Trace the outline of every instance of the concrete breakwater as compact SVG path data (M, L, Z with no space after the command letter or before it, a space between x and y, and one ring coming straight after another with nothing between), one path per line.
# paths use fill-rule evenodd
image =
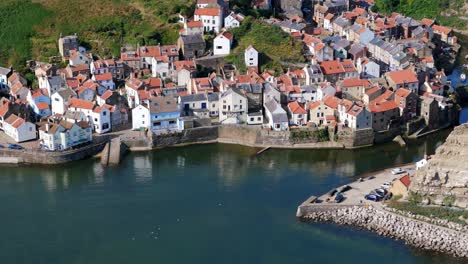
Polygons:
M429 250L453 255L457 257L468 258L468 233L451 229L426 222L413 219L371 206L354 206L334 207L327 210L319 206L319 210L309 210L306 215L301 216L303 219L320 222L330 222L342 225L348 225L363 228L375 232L380 235L402 240L407 244L420 249Z

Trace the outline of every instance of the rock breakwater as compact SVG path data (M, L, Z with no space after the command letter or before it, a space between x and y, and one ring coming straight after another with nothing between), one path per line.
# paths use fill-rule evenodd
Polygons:
M450 254L459 257L468 258L468 234L462 231L458 231L424 222L413 219L370 206L353 206L335 210L310 212L304 218L310 220L320 222L332 222L341 225L347 225L359 227L372 231L380 235L402 240L407 244L417 248Z

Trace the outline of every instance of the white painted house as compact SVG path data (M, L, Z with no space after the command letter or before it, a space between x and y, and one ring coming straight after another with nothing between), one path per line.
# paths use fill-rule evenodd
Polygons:
M258 51L251 45L245 50L244 56L245 58L245 65L248 67L258 67L259 55Z
M82 112L87 117L87 121L93 126L95 132L100 134L105 133L111 131L111 121L110 112L107 108L95 105L95 103L76 98L69 99L69 110L76 112Z
M225 32L224 32L215 37L214 39L213 50L213 54L216 55L229 55L231 50L231 46L233 41L233 37L231 33Z
M222 27L223 27L223 23L224 19L223 18L222 9L219 7L214 7L212 8L208 7L206 8L197 8L195 11L194 16L194 20L197 21L201 21L203 24L204 31L207 32L214 31L212 32L218 33L220 32Z
M278 131L288 130L289 126L287 113L282 107L280 103L273 98L274 99L270 99L264 103L265 113L269 125L273 130Z
M372 116L370 112L363 106L358 105L355 103L348 100L343 100L338 106L338 116L339 122L345 126L355 130L363 129L372 127Z
M242 22L245 18L245 16L239 13L240 14L234 14L236 13L232 12L224 19L224 24L225 28L236 28L240 26Z
M246 122L247 118L247 112L248 108L247 99L241 92L240 90L236 89L230 89L220 95L219 106L219 119L220 123L225 124L237 124Z
M73 123L63 120L58 124L51 124L49 123L45 124L39 128L39 132L40 144L42 148L53 151L62 150L66 150L72 147L82 144L87 143L92 141L92 129L88 122L80 121L82 122Z
M166 79L169 75L169 58L166 56L161 56L157 57L152 57L151 62L152 73L152 77L156 77Z
M42 77L38 77L38 81L39 89L46 89L49 95L49 96L53 94L63 87L65 87L65 82L62 78L61 76L50 76L52 77L44 76L40 76Z
M32 140L37 138L36 125L14 114L12 114L4 121L3 125L3 129L5 134L10 137L17 142L22 142Z
M287 106L290 117L290 125L303 126L307 124L307 112L304 108L304 107L300 105L297 101L295 101L288 103L288 106Z
M51 99L51 105L52 115L58 114L63 115L67 110L68 101L72 98L77 96L76 95L74 91L68 88L64 88L52 94Z

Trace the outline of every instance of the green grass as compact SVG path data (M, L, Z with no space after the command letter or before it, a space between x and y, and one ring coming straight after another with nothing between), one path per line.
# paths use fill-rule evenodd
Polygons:
M408 202L404 202L390 201L388 205L391 207L399 210L411 212L411 213L428 217L436 218L446 220L460 224L467 225L467 223L461 220L459 216L463 216L466 219L468 219L468 210L464 210L445 207L431 206L423 206L413 203Z
M277 74L280 73L284 70L281 64L283 62L300 62L304 61L302 53L302 44L293 38L287 33L281 30L279 27L271 26L264 22L260 21L254 21L252 17L247 17L242 26L231 30L234 36L235 42L235 47L231 55L226 58L227 61L235 64L241 71L245 71L244 58L244 51L249 45L253 45L260 55L260 60L262 71L266 68L275 70Z
M23 70L25 60L32 59L47 61L58 55L57 43L60 33L64 35L77 33L83 46L87 46L94 54L98 54L104 57L119 56L121 44L133 44L148 45L160 43L165 44L174 44L178 37L180 26L177 22L177 16L179 12L190 15L194 9L195 0L160 0L156 1L144 0L83 0L79 1L71 0L1 0L0 5L0 66L11 65Z
M384 13L389 14L393 12L398 12L417 19L427 18L432 19L437 19L440 24L466 30L468 26L468 21L461 19L457 16L466 15L459 12L464 3L464 0L376 0L374 10ZM457 15L446 16L441 13L448 11L449 10L457 14Z
M24 0L2 0L0 4L0 62L2 66L6 66L13 65L21 70L25 67L25 60L30 59L32 46L31 37L35 34L34 27L39 24L48 16L52 14L39 4Z

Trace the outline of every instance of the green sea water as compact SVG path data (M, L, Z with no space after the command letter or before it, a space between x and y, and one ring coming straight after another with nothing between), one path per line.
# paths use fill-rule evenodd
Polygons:
M441 145L449 130L417 141L411 141L406 148L393 143L359 150L271 150L255 157L255 149L237 146L219 144L167 149L128 155L119 167L103 168L97 160L87 160L56 167L28 166L0 168L0 263L113 263L361 263L459 263L459 259L412 249L402 242L380 237L367 231L333 225L300 222L295 216L297 205L311 195L323 193L338 185L344 184L361 176L383 168L419 160L426 153L433 153L436 146Z

